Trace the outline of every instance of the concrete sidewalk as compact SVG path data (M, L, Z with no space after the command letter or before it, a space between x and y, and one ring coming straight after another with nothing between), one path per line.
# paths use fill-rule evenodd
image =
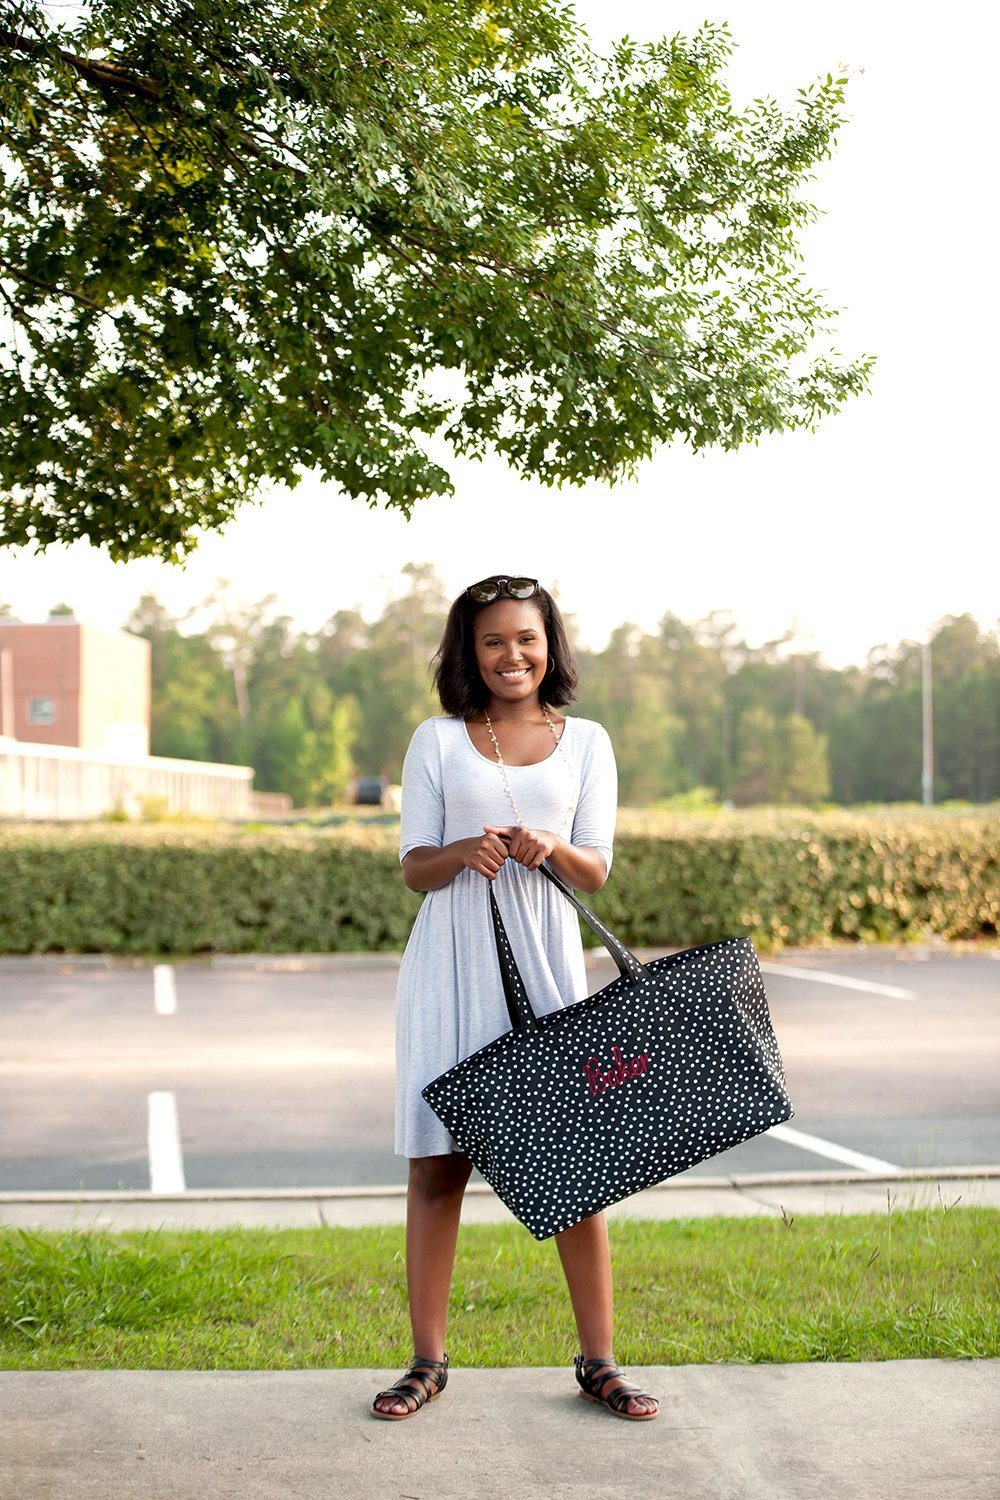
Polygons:
M0 1372L0 1494L7 1500L127 1500L140 1496L161 1500L287 1500L291 1497L356 1500L577 1500L582 1493L600 1500L816 1500L995 1500L1000 1493L1000 1360L912 1360L847 1364L627 1366L629 1377L661 1401L657 1420L628 1424L578 1396L570 1358L565 1368L451 1368L446 1391L404 1422L378 1421L368 1410L375 1393L397 1379L402 1368L266 1372Z
M371 1399L400 1376L410 1351L399 1350L399 1363L382 1368L285 1371L33 1371L0 1373L0 1498L14 1500L217 1500L287 1500L291 1496L363 1500L569 1500L585 1492L609 1500L813 1500L818 1493L834 1500L995 1500L1000 1493L1000 1360L910 1360L845 1364L626 1366L630 1378L660 1399L659 1419L630 1425L578 1396L570 1360L560 1368L452 1368L445 1393L402 1424L379 1421L370 1414ZM881 1212L911 1204L946 1208L955 1203L1000 1206L1000 1166L888 1174L844 1173L673 1179L609 1209L609 1215L660 1216ZM381 1223L405 1219L405 1188L194 1193L168 1198L150 1193L0 1194L0 1223L49 1227L199 1227ZM469 1186L463 1212L466 1221L510 1220L510 1214L485 1183Z
M406 1190L404 1186L359 1186L342 1188L240 1189L193 1190L173 1195L139 1191L75 1192L0 1192L0 1226L88 1229L179 1228L358 1226L385 1223L406 1223ZM907 1170L878 1174L850 1171L756 1174L723 1177L680 1175L606 1209L609 1218L683 1218L719 1214L731 1216L880 1213L911 1207L982 1206L1000 1208L1000 1165ZM513 1222L512 1216L487 1183L475 1182L468 1185L461 1215L464 1223Z

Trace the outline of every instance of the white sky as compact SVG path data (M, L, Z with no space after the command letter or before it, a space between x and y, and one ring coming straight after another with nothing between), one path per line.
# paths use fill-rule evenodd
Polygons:
M727 21L738 45L729 73L738 104L766 92L791 105L797 88L844 64L852 70L848 112L833 161L823 164L810 193L825 215L806 237L805 280L843 310L835 341L845 357L874 352L879 359L871 394L853 400L814 434L783 435L733 454L662 450L629 486L552 489L524 482L500 463L451 465L456 497L419 504L410 522L306 478L294 492L275 490L202 545L181 568L147 559L120 565L83 543L34 555L24 549L0 549L0 594L24 620L43 619L50 605L65 599L90 624L117 627L142 593L153 593L178 615L201 601L220 577L248 602L274 592L300 629L315 629L338 608L359 608L369 620L405 588L404 563L432 561L450 596L486 573L511 570L538 576L576 618L584 645L600 649L615 626L628 619L651 631L667 608L691 622L714 609L730 611L752 646L797 628L799 648L820 650L833 667L862 662L869 647L924 635L940 618L969 611L988 630L999 624L997 474L991 450L997 395L998 316L993 238L995 8L958 2L947 10L875 0L817 7L777 0L735 0L712 12L683 0L668 7L643 0L580 0L575 9L599 45L624 32L638 39L694 29L705 16Z

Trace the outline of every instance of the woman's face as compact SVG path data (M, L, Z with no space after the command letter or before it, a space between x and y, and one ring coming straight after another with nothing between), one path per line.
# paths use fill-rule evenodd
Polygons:
M498 703L517 703L536 695L546 672L548 660L548 645L543 619L531 600L522 601L504 598L492 603L478 613L473 626L477 661L482 678Z

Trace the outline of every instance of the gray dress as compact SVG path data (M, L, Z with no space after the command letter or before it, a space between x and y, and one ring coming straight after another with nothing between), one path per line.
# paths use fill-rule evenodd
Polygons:
M424 895L400 963L396 994L396 1074L395 1153L409 1157L449 1153L456 1148L453 1138L419 1094L423 1085L511 1028L497 961L485 876L463 867L449 883ZM462 717L436 716L423 721L414 732L403 762L399 860L416 847L438 847L483 833L483 825L508 826L516 821L499 765L475 748ZM617 769L610 736L597 721L567 716L558 744L542 762L505 768L524 825L557 832L574 844L600 849L610 874L617 812ZM548 1013L589 994L578 916L564 896L538 871L508 857L492 884L514 956L536 1013Z

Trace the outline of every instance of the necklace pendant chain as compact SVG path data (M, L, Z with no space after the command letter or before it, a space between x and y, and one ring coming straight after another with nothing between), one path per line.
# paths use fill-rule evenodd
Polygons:
M487 727L495 749L498 763L515 816L516 823L521 827L525 826L516 804L501 753L488 712L484 709ZM561 745L561 737L557 732L554 724L543 705L542 710L556 744L556 752L563 755L564 764L571 781L571 800L575 787L570 769ZM569 818L571 827L575 806L572 799L556 833L561 836L563 828Z

